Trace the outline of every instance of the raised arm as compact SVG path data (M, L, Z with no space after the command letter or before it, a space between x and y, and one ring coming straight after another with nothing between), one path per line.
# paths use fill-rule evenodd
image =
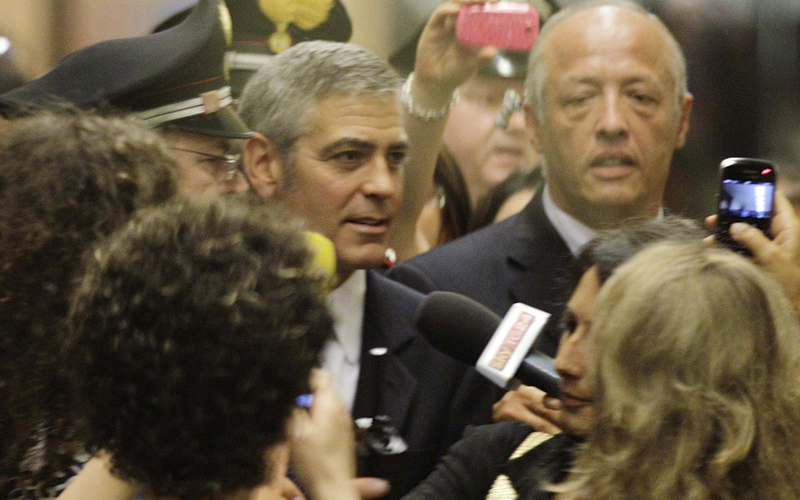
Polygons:
M403 201L395 234L390 244L395 250L399 260L405 260L421 252L415 241L416 222L425 203L431 196L433 189L433 175L442 135L456 89L476 71L480 62L495 56L496 49L489 47L478 49L460 46L456 40L455 29L458 12L462 4L481 3L473 0L451 0L435 8L424 29L418 45L412 81L404 86L403 105L405 124L410 144L410 159L405 171Z

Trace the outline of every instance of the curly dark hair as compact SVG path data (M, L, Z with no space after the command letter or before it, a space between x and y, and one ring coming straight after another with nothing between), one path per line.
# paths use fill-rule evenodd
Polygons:
M167 200L174 192L174 163L166 146L156 135L130 120L65 108L56 113L46 112L11 122L0 132L0 247L0 406L0 491L17 471L17 467L28 448L31 436L47 426L46 447L52 458L72 456L65 442L63 395L57 372L71 289L85 250L129 218L137 208Z
M70 355L80 406L84 410L89 450L103 449L111 453L115 475L146 486L156 496L173 496L185 500L217 498L227 493L264 484L269 476L264 452L272 445L286 440L286 424L297 396L308 391L309 376L327 339L332 335L332 322L323 301L322 277L314 271L304 237L273 208L230 197L202 205L185 202L144 212L95 252L95 259L77 293L71 317L75 335Z

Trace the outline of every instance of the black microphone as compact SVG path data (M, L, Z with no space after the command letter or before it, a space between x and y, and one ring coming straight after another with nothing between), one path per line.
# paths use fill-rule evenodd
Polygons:
M524 304L514 304L503 319L480 303L457 293L437 291L429 294L416 311L415 324L423 336L438 350L464 363L475 366L479 372L503 388L514 389L521 383L539 388L555 398L560 396L560 378L553 366L553 358L536 351L529 353L530 348L550 315Z

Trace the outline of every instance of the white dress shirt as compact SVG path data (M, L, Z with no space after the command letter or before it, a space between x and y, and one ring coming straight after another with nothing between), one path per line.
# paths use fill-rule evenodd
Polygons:
M327 305L334 321L335 338L329 341L323 350L322 367L330 372L333 376L338 394L347 407L352 411L359 376L363 321L366 289L366 270L357 270L343 283L329 294L327 298Z

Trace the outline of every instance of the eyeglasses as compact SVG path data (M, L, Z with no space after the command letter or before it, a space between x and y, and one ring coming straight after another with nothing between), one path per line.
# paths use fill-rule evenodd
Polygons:
M170 148L177 151L195 154L204 158L204 162L213 166L213 169L208 169L210 174L219 180L229 181L234 179L237 173L242 173L241 168L241 154L236 154L214 155L209 153L175 147Z

